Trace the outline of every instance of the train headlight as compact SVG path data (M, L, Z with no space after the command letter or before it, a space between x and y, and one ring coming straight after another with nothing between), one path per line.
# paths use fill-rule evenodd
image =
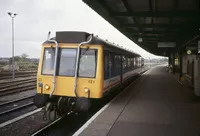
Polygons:
M50 88L50 87L47 83L45 86L46 91L47 90L51 89Z
M90 91L89 88L85 87L84 89L85 93L88 93Z

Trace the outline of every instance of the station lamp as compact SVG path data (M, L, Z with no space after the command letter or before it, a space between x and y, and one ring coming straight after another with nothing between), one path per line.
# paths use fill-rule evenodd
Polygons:
M15 76L15 71L14 68L15 70L14 61L14 18L15 18L17 14L15 13L8 12L8 14L12 19L12 80L14 80Z

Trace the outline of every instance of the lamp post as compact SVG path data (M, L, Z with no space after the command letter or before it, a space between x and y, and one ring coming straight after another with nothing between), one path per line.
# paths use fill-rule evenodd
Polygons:
M12 19L12 79L13 81L15 77L15 73L14 60L14 18L15 18L17 14L15 13L8 12L8 14Z

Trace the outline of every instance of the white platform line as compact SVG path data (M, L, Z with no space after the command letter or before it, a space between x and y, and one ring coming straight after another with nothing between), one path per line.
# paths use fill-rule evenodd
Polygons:
M114 98L107 104L102 108L88 120L84 125L75 132L72 136L76 136L80 135L83 131L84 130L89 126L91 122L95 120L106 108L110 106L110 104L114 101L120 96L131 86L140 78L138 78L129 85L119 94ZM145 73L147 74L149 70L149 69L142 74L146 74Z
M107 104L102 108L94 115L85 123L82 127L73 134L73 136L78 136L81 132L82 134L83 130L87 128L93 120L95 120L99 114L100 114L112 103L110 102Z
M36 113L42 110L42 108L39 108L39 109L32 111L28 113L22 115L13 119L12 119L0 124L0 128L4 127L15 122L27 117Z

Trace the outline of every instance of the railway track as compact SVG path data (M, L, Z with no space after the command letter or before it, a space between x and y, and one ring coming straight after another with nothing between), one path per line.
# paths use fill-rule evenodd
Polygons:
M32 73L36 73L38 71L18 71L20 72L15 72L15 75L28 74ZM0 76L7 76L12 75L12 72L0 72Z
M135 81L139 76L140 75L133 77L132 80L128 81L127 84L123 86L118 88L117 90L111 93L110 93L102 99L101 103L98 103L93 106L86 114L77 114L79 115L73 114L67 115L61 118L59 118L48 125L44 127L32 134L32 136L42 136L40 135L48 136L61 135L59 136L66 135L72 135L94 115L103 107L111 101L117 96L124 91L122 90L124 90L129 87L129 85ZM141 73L141 74L146 71L146 70Z
M9 84L0 87L0 97L3 96L16 93L29 90L37 88L36 87L36 81L31 80L29 81L21 82L8 85Z
M36 95L35 94L33 95L32 95L24 97L10 101L0 103L0 107L3 106L10 104L14 104L15 102L15 105L17 101L18 102L32 98Z
M18 81L8 82L0 83L0 90L6 88L8 88L12 86L12 87L17 86L23 84L32 83L36 83L36 78L31 78L31 79L17 80Z
M54 121L45 122L45 123L40 120L42 120L43 112L42 110L35 112L28 117L23 115L22 113L26 111L31 107L31 105L21 109L6 113L10 116L11 116L13 112L14 114L18 113L18 116L23 116L21 117L15 117L21 119L14 122L15 118L4 122L3 124L1 125L5 127L4 130L0 131L0 135L2 133L4 136L18 133L20 132L15 129L17 128L21 129L23 128L24 132L19 134L22 135L28 135L32 134L34 136L39 136L43 135L48 136L61 135L59 136L66 135L72 135L88 121L94 115L103 107L108 103L125 88L127 87L126 85L119 88L115 91L106 96L101 102L96 104L85 114L72 114L64 116L65 117L58 118ZM136 75L130 82L131 84L133 80L134 80L138 78ZM13 130L12 133L8 132L9 130ZM5 113L2 117L6 116L6 114ZM4 124L8 125L6 128ZM22 126L26 126L28 127L20 127ZM1 108L1 103L0 105L0 110ZM0 117L0 122L1 120L1 115ZM13 123L16 122L19 121L18 123ZM18 112L21 111L21 114ZM35 110L31 110L31 112L33 111ZM32 128L32 130L29 129ZM17 102L12 102L15 103ZM28 113L23 113L26 114ZM20 121L20 126L19 124Z
M64 118L65 117L61 117L57 119L46 126L43 127L37 131L33 134L30 136L34 136L45 135L45 131L46 131L53 126L58 123L58 122Z
M2 123L6 121L11 119L28 112L32 110L36 109L36 108L33 103L32 100L34 96L35 95L31 95L29 96L28 96L21 98L11 101L0 103L0 123Z
M63 135L70 136L74 134L83 124L97 112L99 108L94 109L90 111L86 114L74 114L66 115L62 117L57 118L57 119L45 126L41 128L32 134L31 136L51 136L58 135L62 136Z
M36 76L37 71L36 73L36 71L31 72L33 71L29 72L19 72L15 73L15 77L17 78L22 77L35 76ZM8 72L4 72L6 73L0 73L0 80L11 79L12 77L12 73Z
M27 74L23 75L19 75L15 76L15 78L24 77L32 76L36 76L36 74ZM11 79L13 77L11 76L0 76L0 80Z
M7 84L11 84L20 82L27 81L33 79L37 80L36 79L36 77L34 76L30 76L32 77L25 78L15 79L14 81L10 80L0 81L0 86Z

